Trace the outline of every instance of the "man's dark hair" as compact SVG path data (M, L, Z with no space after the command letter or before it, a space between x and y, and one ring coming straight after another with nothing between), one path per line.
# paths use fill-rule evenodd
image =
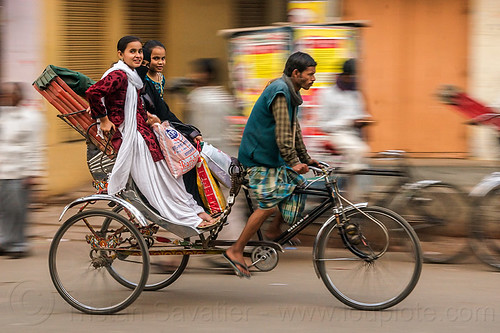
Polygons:
M314 67L318 65L313 58L309 54L298 51L290 55L285 65L285 68L283 72L286 76L291 77L293 71L296 69L301 73L309 67Z
M347 60L343 65L343 74L348 75L356 75L356 60L354 58Z
M13 105L13 106L17 106L24 98L24 93L23 84L19 82L4 82L0 84L0 90L2 97L8 97L4 95L8 95L9 98L10 97L14 98Z
M206 74L208 75L208 79L210 83L214 83L218 81L218 77L219 67L218 60L215 58L198 58L200 59L195 59L192 63L193 68L196 73L201 73Z

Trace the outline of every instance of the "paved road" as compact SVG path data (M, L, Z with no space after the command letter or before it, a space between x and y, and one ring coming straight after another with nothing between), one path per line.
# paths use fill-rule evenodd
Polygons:
M414 292L404 301L392 309L380 312L368 312L349 309L334 298L315 275L311 259L311 247L303 247L287 250L276 269L267 273L255 273L250 280L239 279L226 270L216 269L208 264L206 258L193 258L183 276L176 282L164 290L153 292L145 292L127 309L117 315L97 316L85 315L75 311L57 294L50 280L47 265L47 253L61 207L54 206L35 213L31 232L37 236L32 239L33 255L24 259L14 260L0 257L0 332L82 332L95 331L120 332L144 329L153 332L169 332L182 330L188 332L213 332L217 331L260 332L290 331L329 332L353 331L388 332L498 332L500 328L500 304L498 294L500 275L470 257L464 263L453 265L424 265L422 276Z

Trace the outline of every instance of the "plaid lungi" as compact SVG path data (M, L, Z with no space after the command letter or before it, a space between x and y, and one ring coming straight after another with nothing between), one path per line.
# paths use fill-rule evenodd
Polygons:
M249 187L258 202L259 208L264 209L269 209L277 206L282 214L285 221L290 225L294 223L297 218L304 210L306 195L302 194L292 194L296 186L306 185L306 179L302 176L290 168L286 166L275 168L260 167L252 167L247 170L249 182Z

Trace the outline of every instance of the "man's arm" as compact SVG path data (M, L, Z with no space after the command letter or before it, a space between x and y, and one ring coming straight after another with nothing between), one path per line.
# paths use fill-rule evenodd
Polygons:
M274 118L275 118L276 126L275 132L276 140L281 156L288 165L292 167L300 162L296 152L293 146L293 136L290 118L288 112L287 102L285 96L280 94L276 96L271 106Z
M298 157L296 148L293 145L293 133L287 105L286 98L282 95L278 95L273 102L271 106L276 123L276 139L280 154L287 164L298 173L306 173L308 170L307 164L303 163ZM294 145L298 145L296 141ZM304 143L300 140L302 144Z
M304 144L301 130L299 122L297 120L296 125L295 147L299 160L303 163L310 165L313 163L313 159L311 158L307 152L307 150L305 144Z

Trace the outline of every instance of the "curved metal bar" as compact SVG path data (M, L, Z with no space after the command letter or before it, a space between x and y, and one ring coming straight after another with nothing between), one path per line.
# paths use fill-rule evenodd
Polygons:
M416 182L403 185L403 188L407 190L418 190L429 186L439 184L443 182L439 180L422 180Z
M476 197L482 197L495 188L495 187L500 186L500 172L495 172L485 177L470 191L469 196Z
M108 201L116 203L122 206L132 213L137 220L140 225L145 227L149 224L146 219L142 213L135 207L130 203L120 198L113 196L105 194L96 194L85 197L82 197L75 200L66 206L60 216L58 221L61 221L63 217L68 210L76 205L81 204L88 202L95 201Z
M335 219L336 215L340 213L339 211L334 211L335 214L330 217L322 226L318 232L315 239L313 247L313 257L314 267L317 277L320 278L320 275L317 266L316 262L318 257L319 246L319 241L324 231L331 223L335 223ZM343 208L343 213L346 213L352 210L357 210L361 208L364 208L368 206L368 203L358 203L351 206L350 206Z

